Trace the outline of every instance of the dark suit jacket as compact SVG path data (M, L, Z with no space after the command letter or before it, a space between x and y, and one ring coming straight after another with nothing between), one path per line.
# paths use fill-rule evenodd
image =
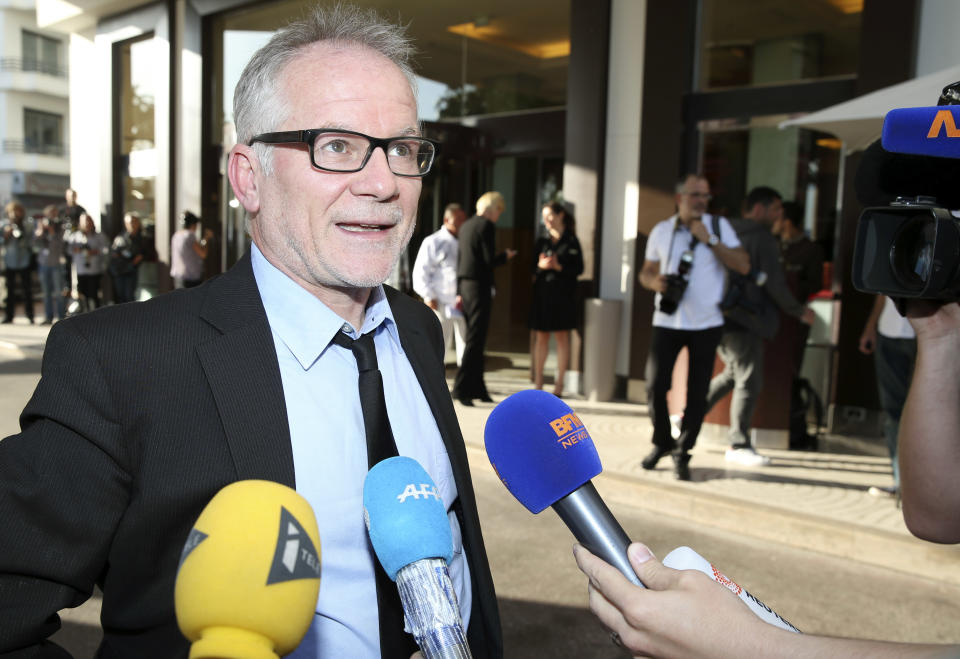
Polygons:
M294 487L294 465L279 368L271 332L247 255L230 271L199 288L176 291L147 302L114 306L57 323L48 336L40 383L21 416L22 432L0 443L0 653L24 647L34 648L16 656L58 656L50 645L35 647L60 626L55 611L83 603L97 583L103 590L101 657L185 657L189 646L177 629L173 607L173 588L179 555L191 526L210 498L223 486L241 479L267 479ZM402 343L436 419L449 455L460 496L456 505L471 573L474 603L468 634L474 657L501 657L502 644L494 591L482 539L464 444L444 378L441 331L434 315L424 305L387 288Z
M506 252L496 253L495 246L495 224L483 216L473 216L464 222L458 231L458 258L457 275L458 279L469 279L476 280L488 288L493 284L494 276L493 272L495 267L506 262Z

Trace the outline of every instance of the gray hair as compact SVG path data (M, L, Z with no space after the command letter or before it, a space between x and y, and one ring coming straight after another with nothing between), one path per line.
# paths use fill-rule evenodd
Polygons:
M238 143L246 144L254 135L272 131L286 119L288 102L279 91L279 84L283 70L306 47L314 43L328 41L337 46L354 45L371 49L381 54L396 65L410 81L412 91L416 94L416 80L411 63L415 50L407 34L407 26L386 21L373 8L363 8L339 3L331 7L315 6L306 17L282 28L261 48L255 53L242 72L234 92L234 118ZM267 174L272 170L271 150L265 144L255 143L254 149Z
M678 194L682 194L686 192L686 184L691 180L701 180L709 182L703 174L691 172L685 175L680 179L677 182L675 186L675 192Z

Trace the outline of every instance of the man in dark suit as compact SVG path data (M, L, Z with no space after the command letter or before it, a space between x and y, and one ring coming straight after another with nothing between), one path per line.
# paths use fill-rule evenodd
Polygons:
M360 397L346 379L358 377L352 351L332 342L338 332L373 335L391 425L400 454L417 458L433 477L448 511L454 542L451 572L474 657L502 657L499 619L462 437L444 379L442 331L429 308L381 285L412 234L422 177L432 166L433 145L420 137L408 59L412 49L402 29L380 20L374 12L337 5L281 30L248 64L236 89L235 114L239 143L231 152L227 169L234 192L248 214L253 246L233 269L199 287L177 291L148 302L114 306L59 322L49 334L40 384L21 416L22 432L0 442L0 656L59 657L66 654L44 639L59 627L56 611L81 604L98 584L103 590L101 657L187 657L188 644L178 631L172 601L180 551L199 512L219 489L239 479L268 479L294 487L313 505L322 534L322 584L313 625L293 657L411 657L410 643L384 645L378 624L373 555L363 526L362 485L367 468Z
M477 214L463 223L458 234L459 250L457 273L458 294L461 299L467 327L462 361L456 376L452 396L465 406L473 406L473 398L492 403L483 378L485 343L490 320L495 267L503 264L516 254L516 250L508 249L498 254L495 247L495 224L505 209L504 197L498 192L490 191L481 196L476 203Z

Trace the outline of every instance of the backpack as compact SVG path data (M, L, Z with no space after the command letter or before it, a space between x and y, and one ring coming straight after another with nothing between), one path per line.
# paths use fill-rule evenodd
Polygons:
M773 338L765 329L769 324L769 319L764 319L773 310L763 287L767 278L766 273L752 271L745 275L727 269L727 280L725 290L719 306L725 318L769 340ZM712 219L713 234L720 236L719 217L714 215ZM774 334L777 328L774 324Z

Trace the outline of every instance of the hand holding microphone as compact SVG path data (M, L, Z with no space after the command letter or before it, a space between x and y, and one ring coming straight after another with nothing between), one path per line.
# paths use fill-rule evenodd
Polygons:
M426 659L469 659L471 655L466 639L455 593L447 567L453 553L451 530L445 507L431 478L419 463L409 457L392 457L380 462L369 471L364 483L363 498L366 524L375 553L388 576L397 583L408 629L413 635Z
M191 530L182 553L175 586L175 609L180 630L191 642L190 659L276 659L293 651L307 632L315 612L320 580L320 543L317 523L310 504L292 489L275 482L248 480L230 484L219 491L204 509Z
M630 539L600 497L590 480L602 471L598 453L589 434L578 416L559 398L541 390L526 390L511 395L496 406L488 418L484 431L485 449L495 471L508 490L529 510L536 514L551 505L580 543L591 552L616 568L634 585L644 587L626 555ZM665 557L663 564L672 568L698 570L734 592L758 617L771 624L794 632L799 631L760 601L721 573L705 559L688 547L679 547Z

